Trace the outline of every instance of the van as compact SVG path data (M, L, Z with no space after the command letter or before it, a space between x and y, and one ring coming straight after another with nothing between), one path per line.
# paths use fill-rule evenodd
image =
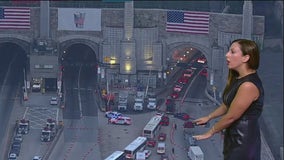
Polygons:
M157 153L160 154L165 154L166 150L166 146L165 142L159 142L157 146Z
M190 146L188 152L188 157L192 160L204 160L204 155L200 147L198 146Z

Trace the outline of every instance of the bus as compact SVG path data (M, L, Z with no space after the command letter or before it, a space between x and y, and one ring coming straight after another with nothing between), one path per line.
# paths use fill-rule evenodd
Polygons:
M116 151L114 152L106 158L103 160L125 160L125 155L123 151Z
M162 115L155 115L155 117L154 115L146 125L143 130L142 136L143 135L145 137L150 138L154 138L157 130L160 126L160 123L162 119Z
M148 138L140 136L138 137L127 146L125 147L124 152L126 160L135 160L136 158L136 153L139 151L143 151L146 145L147 139Z

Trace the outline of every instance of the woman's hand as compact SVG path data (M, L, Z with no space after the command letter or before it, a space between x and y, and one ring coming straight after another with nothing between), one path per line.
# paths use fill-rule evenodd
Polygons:
M193 136L194 139L198 140L202 140L207 139L213 136L213 134L210 129L209 131L203 134Z
M210 119L210 117L208 116L204 116L206 117L202 117L195 120L193 122L197 124L198 125L206 124Z

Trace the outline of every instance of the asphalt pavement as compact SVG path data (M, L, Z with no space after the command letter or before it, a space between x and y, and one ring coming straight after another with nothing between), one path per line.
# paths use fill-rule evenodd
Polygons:
M260 68L258 72L262 79L265 91L265 103L263 113L260 120L262 132L262 160L278 160L283 159L280 154L281 153L280 148L283 147L283 67L283 52L269 48L262 51L261 64ZM147 121L154 113L150 113L133 115L136 121L140 121L145 118L145 122L137 123L131 128L127 126L107 125L107 121L103 117L103 112L101 112L99 121L99 137L96 143L100 144L100 150L102 157L106 157L111 152L117 150L121 150L135 138L142 133L141 131ZM184 142L182 126L183 122L172 118L170 126L162 130L169 133L168 144L169 142L168 152L170 155L171 159L181 160L181 157L186 157L187 144ZM25 113L25 109L26 105L32 106L38 104L33 104L34 100L43 104L48 104L50 95L48 94L36 94L30 96L27 102L20 101L21 97L16 98L13 114L10 119L10 131L13 127L16 119L22 118ZM200 142L200 146L204 148L205 160L209 157L216 156L214 160L222 159L222 135L217 134L208 142ZM195 113L196 116L206 114L215 108L213 103L206 104L194 103L190 103L192 109L188 110L188 112ZM204 131L209 128L197 128L193 131L196 133ZM214 149L206 149L208 144ZM177 124L177 129L174 129L173 124ZM172 152L172 148L174 148L174 153ZM59 120L61 117L59 113ZM10 137L8 133L6 136Z

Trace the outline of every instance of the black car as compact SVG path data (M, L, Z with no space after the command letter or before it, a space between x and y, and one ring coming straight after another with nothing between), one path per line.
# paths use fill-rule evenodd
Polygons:
M160 160L169 160L169 159L168 155L164 155L166 154L162 155L161 156Z
M18 157L20 153L20 148L11 148L10 153L11 155L13 153L17 155Z
M174 116L176 118L186 121L190 119L190 116L186 113L183 112L179 113L175 113Z
M195 124L191 121L186 121L185 123L184 121L183 127L186 128L194 128Z
M15 141L14 141L11 146L11 149L10 153L14 153L18 156L20 152L21 146L21 142Z

